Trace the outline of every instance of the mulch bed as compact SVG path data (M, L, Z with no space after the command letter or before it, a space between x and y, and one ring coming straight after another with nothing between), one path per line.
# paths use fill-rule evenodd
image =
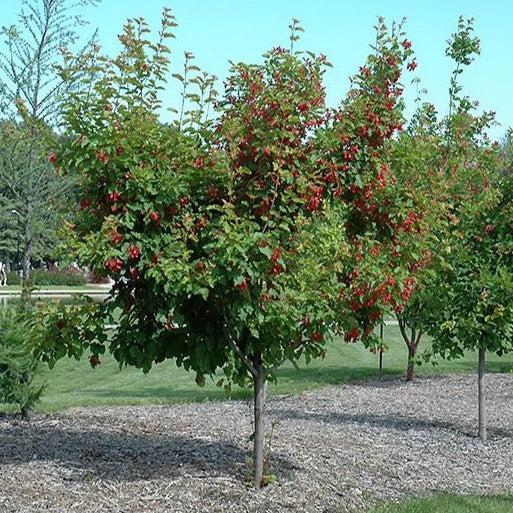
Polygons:
M474 375L422 376L407 384L400 377L354 382L296 395L269 399L267 410L268 425L273 427L271 470L278 480L258 492L245 485L252 419L251 404L241 401L186 404L169 406L142 406L67 410L58 414L34 414L29 423L7 414L0 418L0 511L7 513L100 513L300 512L340 513L362 511L379 502L444 491L477 494L513 492L513 375L495 374L487 376L488 398L489 440L483 443L477 436L477 382Z

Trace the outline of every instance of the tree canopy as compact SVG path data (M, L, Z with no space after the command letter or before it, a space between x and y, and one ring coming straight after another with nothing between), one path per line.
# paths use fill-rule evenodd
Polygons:
M397 182L390 164L392 136L402 127L401 77L403 66L414 69L411 46L398 24L388 29L381 20L373 52L354 78L352 89L336 110L324 106L323 71L328 64L325 56L275 48L264 55L263 64L233 64L221 98L213 105L216 115L213 122L202 123L199 115L189 127L159 122L159 93L168 69L167 41L176 22L167 9L157 41L149 40L147 24L141 19L129 20L120 39L124 49L117 57L102 56L98 47L62 68L62 76L79 83L84 71L94 78L89 87L71 90L64 109L65 137L50 158L60 172L77 177L80 209L70 230L70 247L96 274L112 276L114 283L109 301L42 313L44 331L39 347L42 357L51 364L64 355L79 357L88 350L93 366L108 349L121 364L134 365L148 372L152 365L170 357L195 373L199 385L210 375L223 385L253 383L255 399L254 484L259 487L263 481L263 415L266 382L283 361L323 356L327 339L341 333L347 341L373 340L373 328L386 310L401 311L413 289L415 270L421 258L419 251L423 222L413 186ZM293 39L299 27L292 25Z

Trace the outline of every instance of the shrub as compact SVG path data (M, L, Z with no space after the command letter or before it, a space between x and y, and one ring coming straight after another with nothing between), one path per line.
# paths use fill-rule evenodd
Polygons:
M21 279L20 275L16 272L15 271L11 271L7 273L7 285L20 285L21 283Z
M15 307L0 308L0 403L18 406L23 417L27 417L28 413L38 401L43 391L44 386L34 384L33 380L37 372L39 361L31 353L30 342L30 332L25 318L26 312Z
M31 281L33 286L83 286L88 282L82 273L76 272L69 272L68 270L60 271L50 271L42 269L36 269L31 272ZM14 272L9 272L7 278L8 285L20 285L21 279L19 275Z

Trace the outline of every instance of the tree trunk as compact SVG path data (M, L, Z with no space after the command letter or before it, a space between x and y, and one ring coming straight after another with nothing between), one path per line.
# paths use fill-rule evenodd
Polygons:
M406 381L412 381L414 376L415 370L414 360L416 352L416 346L414 343L410 343L409 345L408 343L408 359L406 375Z
M253 458L253 486L258 489L263 485L264 465L264 411L266 396L266 384L265 375L260 352L253 356L253 366L256 372L253 376L254 392L254 435Z
M379 376L381 380L383 376L383 349L384 329L384 324L383 317L381 318L380 331L380 341L379 362Z
M408 348L408 355L406 375L406 381L412 381L415 373L415 365L414 361L415 357L422 335L422 329L417 330L414 326L410 328L411 333L409 335L407 332L407 323L405 319L401 317L398 317L398 322L401 334Z
M21 283L22 291L21 298L24 303L28 302L31 298L32 289L30 279L30 273L32 250L31 213L31 205L27 205L26 218L24 222L24 238L23 253L22 272Z
M28 286L30 279L30 268L32 249L31 222L31 220L27 212L27 218L24 224L24 241L23 252L22 275L22 281L24 286Z
M482 342L479 346L478 380L478 405L479 414L478 412L479 422L479 436L483 441L487 441L486 413L486 407L485 403L486 399L485 388L485 349Z

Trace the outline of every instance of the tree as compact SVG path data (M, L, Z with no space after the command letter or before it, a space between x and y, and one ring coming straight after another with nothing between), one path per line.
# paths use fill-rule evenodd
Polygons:
M435 107L428 103L421 104L414 116L408 129L399 137L395 149L394 163L400 180L413 182L424 198L423 210L430 228L426 239L426 259L410 301L402 312L397 313L400 330L408 349L407 381L412 379L418 346L425 328L425 311L434 297L439 294L439 273L444 274L445 258L452 259L452 248L461 244L460 214L470 205L479 202L484 189L488 188L491 177L496 173L496 166L487 148L489 144L483 134L494 117L487 113L477 117L473 112L476 106L462 92L459 78L465 66L470 65L479 51L480 43L478 38L472 37L473 21L459 18L458 30L448 42L446 53L455 63L449 86L449 114L439 121Z
M392 166L400 182L412 184L417 194L417 201L421 203L424 224L423 237L423 263L416 270L416 283L408 302L401 308L395 311L401 335L408 349L408 354L405 380L410 382L414 376L417 352L424 330L422 322L422 309L425 301L424 296L433 290L430 283L439 254L438 247L446 242L446 233L444 232L446 211L450 201L446 182L443 177L444 166L441 165L441 150L443 139L443 131L438 123L435 107L427 102L419 106L406 130L399 135L394 145Z
M73 87L72 83L57 76L54 69L60 50L74 44L77 38L74 28L77 23L84 23L81 18L71 14L77 7L96 2L96 0L82 0L75 2L64 0L23 0L17 25L3 28L1 33L5 38L4 51L0 53L0 103L5 121L2 126L2 136L9 141L0 155L0 180L16 207L22 232L23 282L28 286L31 261L34 250L34 240L41 235L41 228L47 225L45 217L55 217L53 210L43 212L45 205L62 196L63 181L56 178L41 147L41 140L49 136L58 125L59 99L66 88Z
M3 246L0 255L3 262L16 262L17 267L20 263L20 257L25 262L24 267L28 273L30 261L39 260L50 257L57 244L57 234L59 214L70 187L70 179L57 176L49 162L38 162L40 174L37 181L28 179L31 168L29 159L31 140L30 130L26 124L3 120L0 124L0 182L3 186L1 195L0 206L3 212L2 221ZM27 195L27 185L31 181L31 194ZM29 221L26 215L29 203L31 213Z
M398 307L409 295L414 281L407 264L414 264L419 214L413 201L404 202L410 191L397 186L388 163L390 140L402 123L399 80L403 63L412 53L398 26L390 31L380 22L375 50L358 74L348 98L335 111L325 109L322 79L326 57L276 48L265 54L261 65L234 64L217 107L217 123L196 128L200 115L187 131L158 121L158 93L168 66L166 40L175 21L166 9L158 42L148 40L148 28L142 19L129 20L120 39L124 48L117 58L107 58L95 51L82 56L75 66L61 70L70 77L89 69L96 74L90 91L72 91L64 113L68 136L55 153L55 165L78 177L81 209L71 230L78 259L100 275L111 275L115 282L109 301L41 312L38 351L52 365L57 358L90 352L90 362L95 366L107 348L122 365L134 365L148 372L153 365L168 358L195 372L198 385L221 370L215 379L229 390L233 383L254 385L254 486L265 484L263 451L266 384L283 361L323 356L326 342L336 332L349 341L369 338L384 309ZM105 328L117 320L113 333ZM292 37L300 30L294 22Z
M511 328L513 320L512 246L510 216L512 208L511 175L496 182L483 194L480 202L475 204L460 217L461 240L459 246L452 247L436 283L437 295L433 297L428 312L428 331L434 338L432 352L452 359L462 356L465 351L477 349L479 354L478 376L479 404L479 433L482 440L487 438L484 377L485 367L485 351L491 351L501 355L513 350L513 332Z
M511 350L513 341L511 326L513 309L511 263L511 176L503 172L498 145L491 145L485 132L494 116L490 114L474 115L475 105L460 95L461 89L457 79L462 70L461 65L469 65L479 48L479 40L472 37L472 21L460 18L457 31L449 42L447 53L457 64L451 83L451 112L445 123L445 131L440 150L444 187L448 194L446 207L443 211L446 221L441 235L446 239L439 247L434 270L429 279L429 288L423 292L423 301L419 313L422 324L433 338L432 353L451 358L461 357L466 350L477 349L479 354L478 374L479 404L479 435L486 440L485 398L484 379L485 351L493 351L500 355Z

